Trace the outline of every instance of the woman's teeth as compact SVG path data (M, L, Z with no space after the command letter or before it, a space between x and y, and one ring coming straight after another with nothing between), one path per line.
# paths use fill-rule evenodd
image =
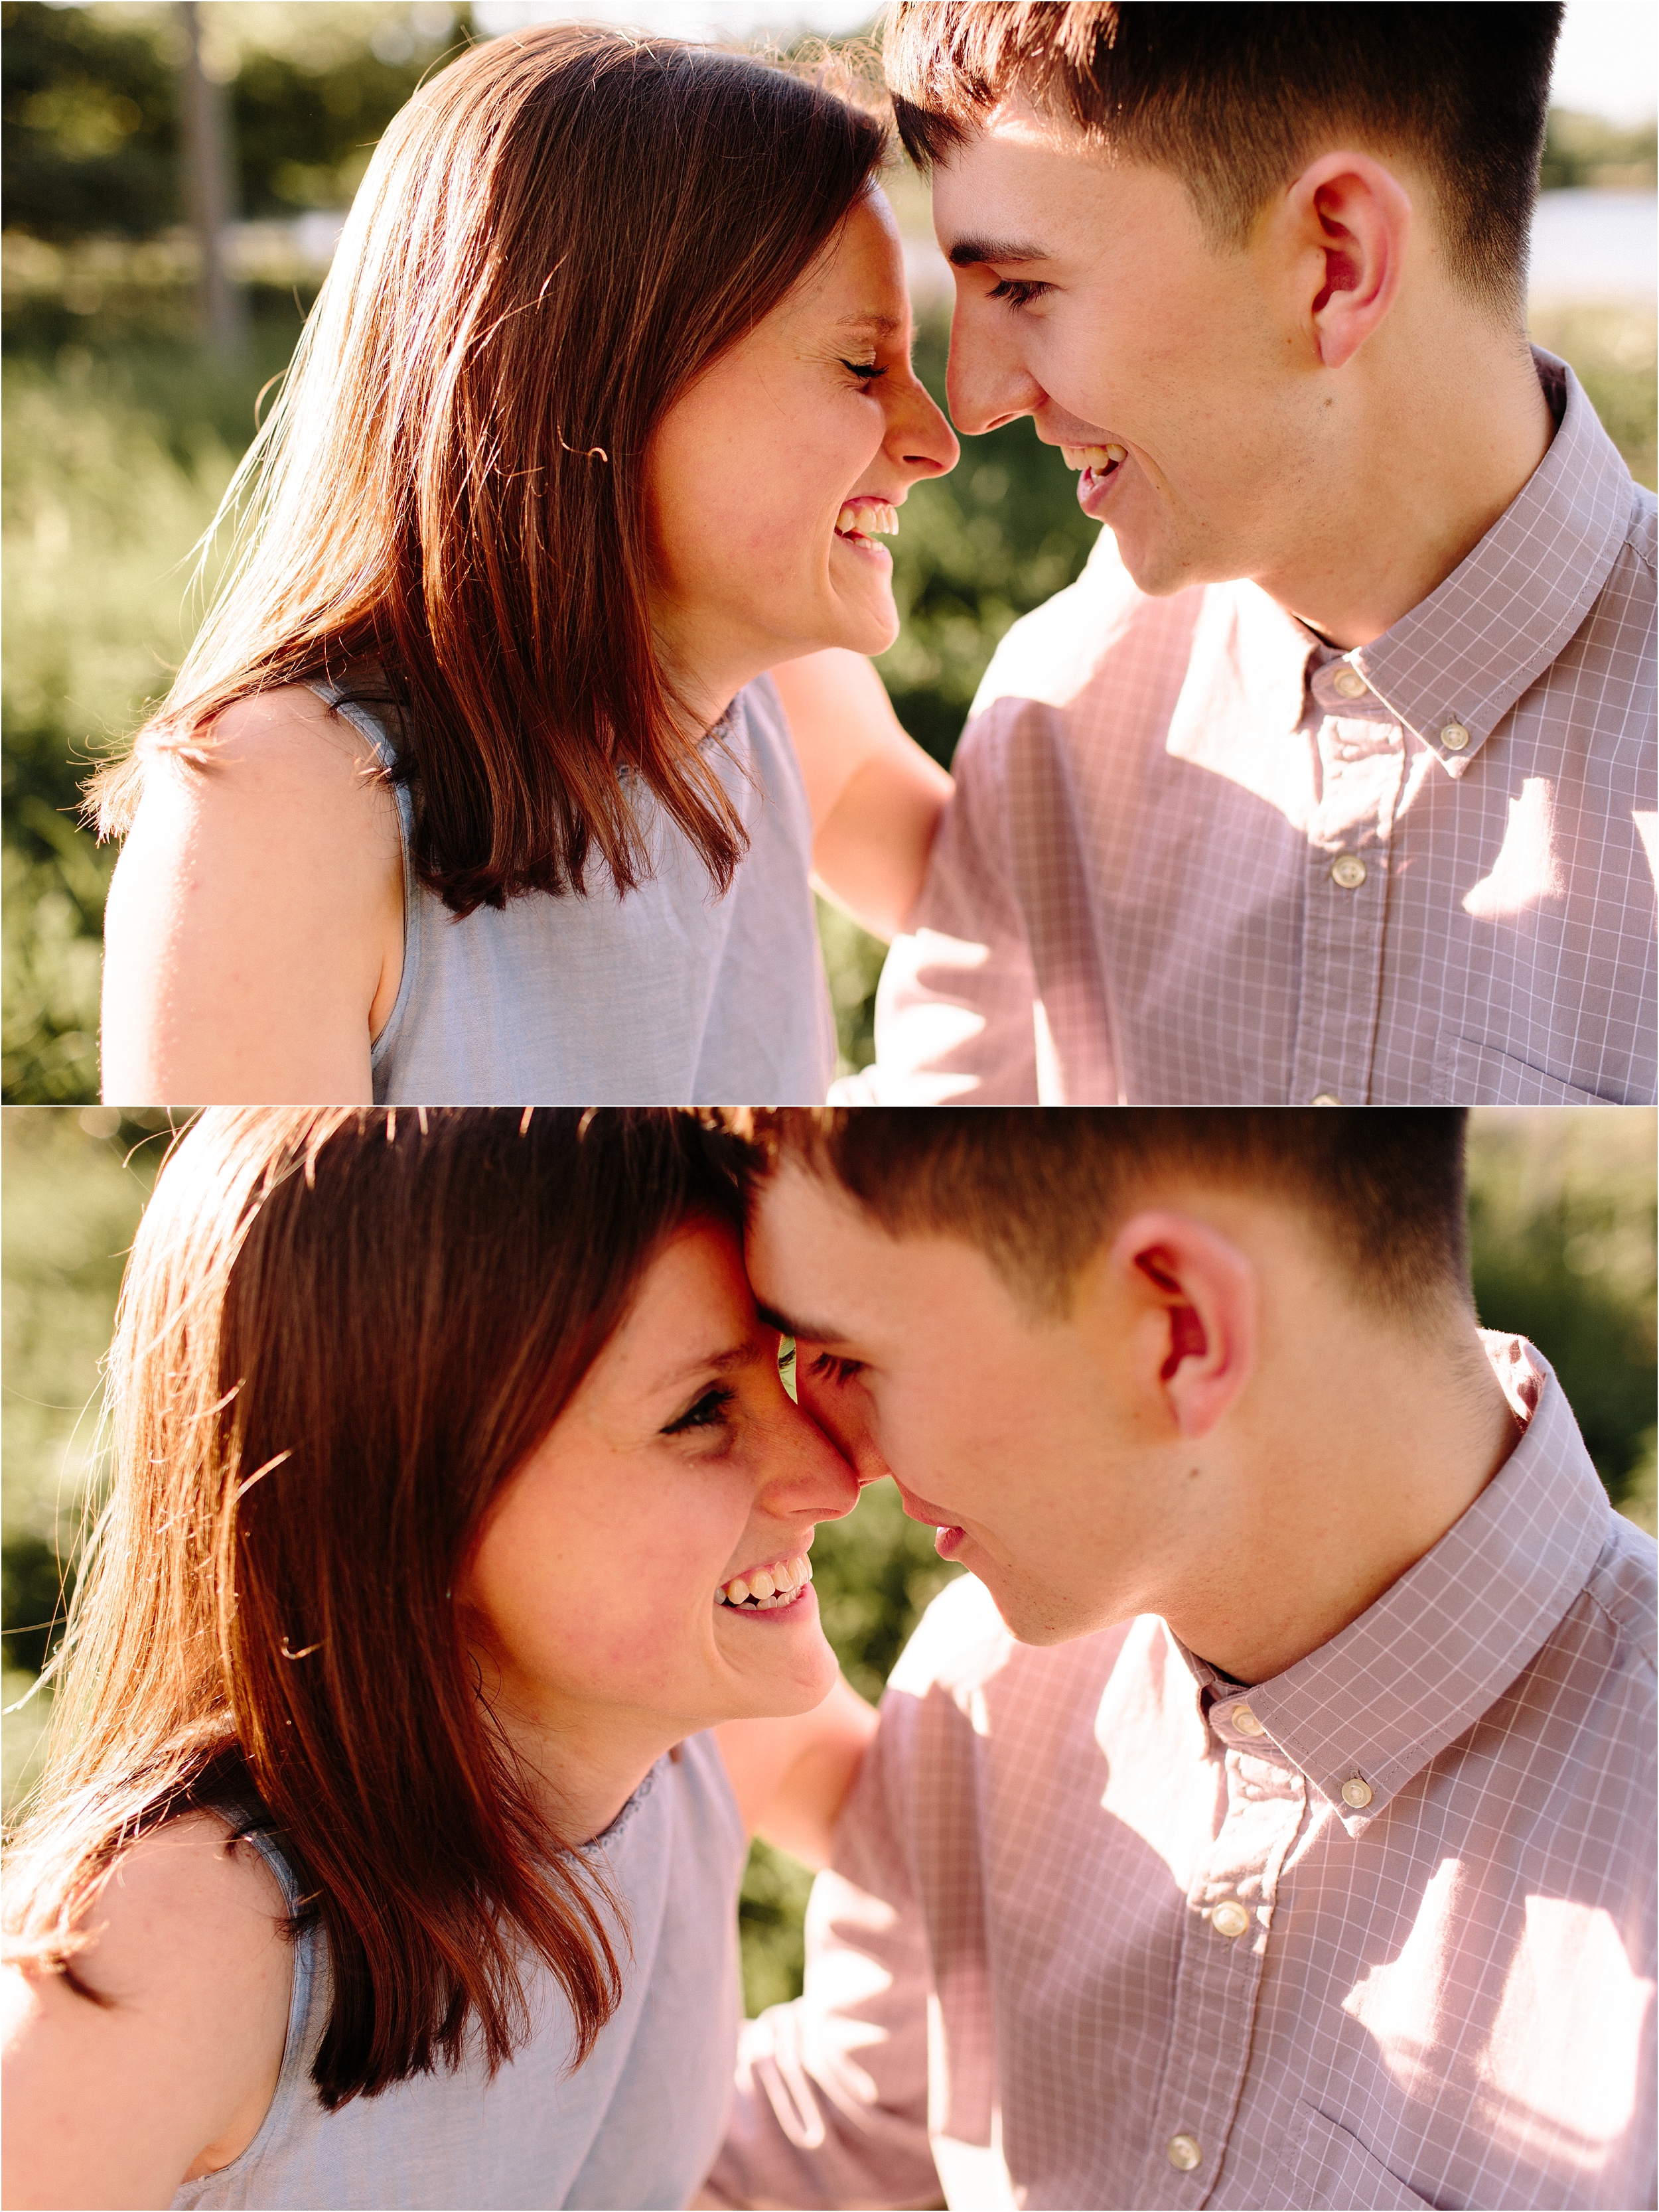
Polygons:
M896 509L890 504L860 502L842 505L835 525L836 534L842 536L896 535L899 526Z
M1061 451L1067 465L1077 470L1089 469L1101 475L1127 459L1126 449L1120 445L1109 444L1103 446L1062 446Z
M750 1610L773 1609L793 1601L813 1578L810 1560L803 1554L731 1579L717 1591L716 1603L747 1607Z

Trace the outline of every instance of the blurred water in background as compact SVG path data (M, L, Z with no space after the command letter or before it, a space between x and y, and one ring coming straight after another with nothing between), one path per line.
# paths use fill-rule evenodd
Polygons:
M1659 194L1567 188L1541 194L1534 226L1529 290L1541 301L1652 300L1659 288ZM232 227L231 252L236 272L248 281L282 281L284 276L317 279L325 272L343 225L344 215L317 210L290 222L245 223ZM949 309L953 290L951 272L927 226L925 188L908 179L910 189L898 191L907 275L917 313Z
M1566 189L1541 193L1533 230L1529 292L1539 301L1653 300L1659 292L1659 196L1650 192Z

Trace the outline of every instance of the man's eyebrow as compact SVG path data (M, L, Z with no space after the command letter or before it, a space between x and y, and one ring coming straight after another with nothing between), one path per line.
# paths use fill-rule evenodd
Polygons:
M810 1343L833 1344L847 1340L846 1332L830 1325L793 1318L757 1300L757 1310L759 1318L769 1328L775 1329L781 1335Z
M981 264L1021 264L1045 260L1052 258L1045 248L1027 241L1010 242L971 236L959 240L949 248L947 258L953 266L968 267Z

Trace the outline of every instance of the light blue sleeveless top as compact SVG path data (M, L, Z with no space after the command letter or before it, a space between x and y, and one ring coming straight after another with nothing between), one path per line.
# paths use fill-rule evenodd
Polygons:
M546 2208L683 2207L712 2164L723 2135L741 2016L736 1961L737 1899L746 1854L741 1823L714 1738L703 1734L659 1763L611 1826L587 1847L627 1911L623 1999L580 2069L570 2075L568 2008L551 1976L539 1966L525 1978L534 2027L530 2042L491 2079L480 2062L416 2076L330 2114L317 2098L309 2071L329 2011L326 1941L319 1929L297 1938L288 2040L275 2097L257 2138L234 2163L178 2191L173 2208ZM292 1871L276 1844L256 1838L293 1906L298 1893Z
M458 920L416 877L412 863L413 798L406 787L394 787L404 860L404 948L401 989L371 1053L374 1100L389 1104L819 1104L835 1073L835 1035L810 890L811 818L786 715L769 676L741 691L708 756L750 836L750 844L723 898L681 832L644 793L638 806L655 870L637 889L619 898L601 860L591 865L586 896L532 894ZM396 760L392 740L370 712L319 684L311 688L349 720L388 767Z

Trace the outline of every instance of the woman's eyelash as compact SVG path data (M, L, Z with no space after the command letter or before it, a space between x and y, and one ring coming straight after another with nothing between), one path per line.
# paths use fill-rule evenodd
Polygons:
M854 1373L861 1371L865 1362L821 1352L813 1362L812 1372L817 1378L845 1383Z
M842 360L842 365L847 368L854 375L866 381L872 381L888 374L886 368L872 363L862 363Z
M705 1393L686 1413L665 1426L661 1433L672 1435L697 1426L724 1425L724 1409L737 1395L730 1387L716 1386Z
M1025 306L1050 289L1051 286L1046 283L1024 280L1004 279L1000 281L988 294L988 298L1006 301L1015 307Z

